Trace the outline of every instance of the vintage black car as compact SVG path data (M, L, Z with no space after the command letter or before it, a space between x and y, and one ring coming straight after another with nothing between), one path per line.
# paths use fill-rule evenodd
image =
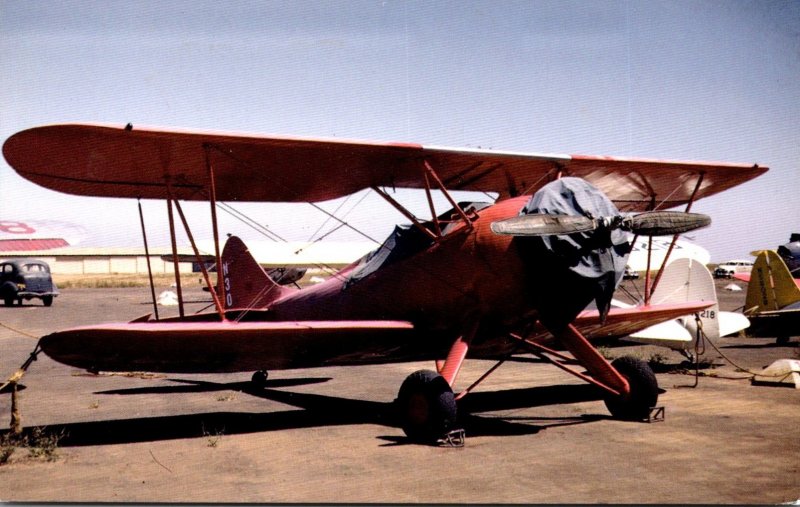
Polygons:
M6 306L11 306L17 301L20 305L23 300L29 300L35 298L40 298L45 306L51 306L54 298L59 293L51 278L50 269L46 262L32 259L13 259L0 262L0 297Z

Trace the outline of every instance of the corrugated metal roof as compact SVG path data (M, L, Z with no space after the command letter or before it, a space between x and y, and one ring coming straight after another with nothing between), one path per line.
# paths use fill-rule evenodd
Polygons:
M28 257L79 256L83 257L88 256L145 256L144 247L68 247L54 248L46 250L25 250L3 251L4 257ZM157 247L148 249L151 256L171 255L171 248L167 247ZM193 250L190 247L177 249L179 254L193 254Z

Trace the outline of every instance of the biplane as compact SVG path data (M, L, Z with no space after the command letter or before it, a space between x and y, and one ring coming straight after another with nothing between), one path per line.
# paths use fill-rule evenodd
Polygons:
M395 404L400 425L411 440L431 441L457 430L457 403L512 355L530 352L600 388L611 415L624 419L645 419L659 397L656 378L645 362L624 356L609 364L586 337L627 334L676 317L703 311L713 303L698 301L653 305L647 295L660 280L647 269L644 305L610 310L610 299L623 274L631 242L637 238L679 234L709 224L708 216L690 213L692 203L757 177L768 169L757 165L668 161L462 149L417 144L297 138L90 124L40 126L14 134L3 145L4 158L20 175L44 187L76 195L166 200L174 251L177 213L199 259L199 254L180 202L208 201L220 284L204 276L213 296L214 310L187 316L181 303L178 317L145 316L131 322L93 325L60 331L40 338L40 349L58 362L94 371L219 372L254 371L253 382L264 382L269 370L430 360L433 369L414 372L401 383ZM224 201L320 202L348 195L370 188L409 220L375 250L319 284L301 290L275 283L255 261L239 237L229 237L221 252L215 207ZM453 388L466 357L497 360L486 373L456 395ZM416 217L391 191L399 187L424 190L431 217ZM451 193L458 190L479 192L494 197L487 202L457 202ZM436 210L432 197L437 191L448 201L449 210ZM661 210L685 205L683 212Z

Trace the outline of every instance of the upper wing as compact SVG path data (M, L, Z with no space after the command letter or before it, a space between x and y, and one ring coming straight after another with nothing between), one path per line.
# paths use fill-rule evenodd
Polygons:
M71 124L38 127L19 132L7 140L2 149L7 162L24 177L40 185L71 194L118 197L167 198L166 182L178 199L208 200L209 168L213 169L217 198L224 201L316 202L348 195L372 186L418 188L424 187L424 163L428 162L448 189L497 192L501 198L532 193L560 173L585 178L609 196L621 210L643 210L655 202L669 208L689 201L701 173L703 177L696 199L715 194L764 173L768 168L745 164L686 162L504 152L446 148L416 144L294 138L149 128L127 128L90 124Z

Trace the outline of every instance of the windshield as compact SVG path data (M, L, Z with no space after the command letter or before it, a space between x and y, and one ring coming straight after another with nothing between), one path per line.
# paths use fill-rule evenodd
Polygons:
M345 284L345 288L372 274L380 268L407 258L430 247L433 243L432 238L415 226L406 224L407 225L398 225L380 247L366 255L359 261L359 265L353 270ZM454 230L456 225L459 221L459 216L455 211L454 207L436 217L442 225L442 235L445 236ZM462 202L458 204L461 209L468 212L472 210L477 211L491 205L491 203L479 202ZM433 221L419 222L425 228L432 231L434 227Z

